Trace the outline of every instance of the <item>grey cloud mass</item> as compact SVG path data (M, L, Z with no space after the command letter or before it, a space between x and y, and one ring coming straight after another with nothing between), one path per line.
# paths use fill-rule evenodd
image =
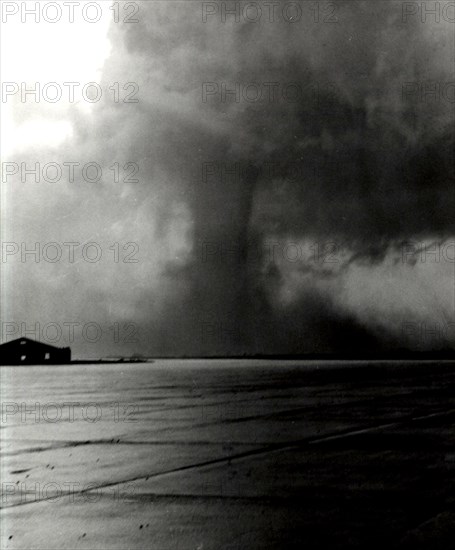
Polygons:
M38 151L40 159L98 160L106 173L114 162L136 161L140 168L139 183L86 182L35 189L30 183L9 199L16 216L11 222L11 241L33 234L41 241L98 240L108 246L115 241L140 243L139 264L36 265L26 274L10 271L15 280L10 317L33 319L38 310L51 320L71 315L108 325L115 321L137 323L141 341L120 349L153 355L336 352L358 347L375 351L392 347L429 348L455 345L455 331L446 331L443 340L422 343L419 333L403 335L403 323L450 323L454 321L454 263L401 262L403 241L447 243L455 236L454 137L454 103L445 98L423 98L412 83L453 81L453 25L444 21L424 24L417 18L403 22L400 2L336 1L338 23L323 23L304 16L299 22L222 22L216 16L202 22L200 2L142 2L139 24L111 26L112 51L103 68L103 81L139 83L139 103L100 103L88 114L73 113L74 137L54 150ZM338 263L322 265L312 262L309 245L335 242ZM253 83L265 92L261 101L236 100L232 93L221 99L222 82L231 90ZM303 91L297 100L269 97L270 90L280 91L293 82ZM282 249L290 242L309 252L297 261L284 258ZM26 299L25 287L41 296L36 304ZM213 83L209 93L203 102L204 83ZM60 311L50 297L62 296ZM107 342L96 350L107 355ZM33 159L37 151L27 151L25 157ZM239 173L222 172L239 166ZM275 242L275 255L266 246Z

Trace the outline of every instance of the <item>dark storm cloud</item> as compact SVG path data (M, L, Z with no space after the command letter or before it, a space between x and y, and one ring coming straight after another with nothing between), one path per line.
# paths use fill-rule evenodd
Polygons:
M305 346L315 347L310 336L313 328L328 348L335 341L331 329L344 315L328 296L293 305L283 318L268 303L264 295L271 278L264 279L252 255L267 234L294 240L306 236L337 241L353 250L353 260L382 261L389 247L407 239L436 236L442 240L454 233L452 104L441 96L435 102L419 96L422 81L448 82L450 78L450 25L425 26L417 19L403 22L401 6L383 2L338 2L338 24L316 24L310 16L293 25L283 21L251 23L213 17L202 23L199 5L178 3L149 5L138 27L131 27L115 39L123 42L125 60L122 69L133 61L141 71L135 73L148 94L148 105L133 148L150 146L150 151L161 149L157 163L174 183L172 197L190 206L193 231L193 257L181 272L191 289L182 305L195 314L184 330L193 333L208 316L213 322L214 337L199 344L210 352L272 349L286 340L290 352L302 346L289 341L290 325L304 327ZM302 93L297 101L279 96L283 88L297 82ZM263 96L257 103L245 100L244 88L252 82ZM298 167L299 177L291 180L284 176L291 162ZM216 173L203 181L202 164L208 163ZM222 172L238 165L246 168L240 176ZM201 262L202 247L212 247L215 253ZM270 89L262 83L276 83L277 96L271 101ZM233 92L222 98L223 82L228 90L240 90L235 101ZM279 168L270 176L265 174L268 163ZM274 331L265 330L266 320L273 320ZM231 248L227 255L217 254L222 247ZM205 82L209 93L201 100Z
M375 321L375 303L379 309L384 297L372 298L364 315L365 302L341 298L341 273L360 277L362 261L369 267L380 264L405 239L435 239L440 243L454 234L453 104L445 97L421 99L422 82L446 83L452 80L452 25L446 22L422 24L418 18L403 20L400 2L337 2L337 23L314 22L305 5L304 16L294 25L282 20L253 23L212 17L203 22L200 2L142 2L140 23L113 27L110 36L114 47L102 74L107 81L136 81L140 87L140 102L135 105L118 105L95 109L91 123L77 125L74 145L98 158L131 158L141 166L141 186L124 185L121 192L107 188L90 197L99 208L109 196L109 210L99 214L104 221L132 234L145 246L152 275L148 283L145 272L122 281L120 289L136 284L133 315L148 336L143 348L158 353L223 353L337 350L356 340L373 344L384 340L384 324ZM293 263L272 261L262 256L265 239L332 241L348 251L343 270L335 273ZM411 319L415 308L411 299L400 307ZM240 90L238 102L232 93L222 100L223 82L229 90ZM263 99L253 102L245 98L259 88ZM389 330L398 338L399 324L395 315ZM297 83L300 95L283 97L283 89L291 93ZM105 287L105 303L116 299ZM339 281L330 287L321 281L332 279ZM372 269L367 273L370 280L379 275ZM288 176L291 164L299 177ZM214 171L204 178L204 165ZM241 165L241 175L228 172ZM406 270L408 277L418 277L416 271ZM276 298L289 292L293 300ZM271 100L271 82L278 95ZM223 245L230 253L221 255Z

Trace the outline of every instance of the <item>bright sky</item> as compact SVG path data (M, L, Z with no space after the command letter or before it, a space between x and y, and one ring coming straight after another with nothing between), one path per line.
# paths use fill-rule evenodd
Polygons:
M101 68L110 51L110 43L107 38L107 31L115 13L108 8L113 4L109 1L89 2L85 1L74 2L74 22L70 22L69 6L62 10L61 19L54 23L46 22L45 17L52 19L56 17L54 2L2 2L1 45L1 80L4 87L6 82L15 83L20 87L22 82L27 83L27 88L33 88L36 82L40 82L41 90L40 102L36 104L33 95L28 95L26 103L21 101L20 91L13 96L7 97L7 102L2 92L2 160L35 144L56 146L73 132L68 116L69 100L69 88L64 86L63 82L80 82L81 86L75 88L75 102L80 109L90 110L91 104L80 99L83 85L91 81L100 82ZM57 82L63 91L62 99L55 103L47 102L43 97L43 87L50 82ZM87 18L98 19L95 7L88 9L87 4L97 4L100 9L100 21L91 23L83 19L83 9L87 8ZM33 10L37 3L40 10L38 23L33 15L26 15L25 10ZM49 98L55 94L55 88L49 88ZM43 10L45 5L50 5L45 14ZM7 14L17 9L17 13ZM10 90L16 85L11 83ZM20 21L25 17L25 22Z

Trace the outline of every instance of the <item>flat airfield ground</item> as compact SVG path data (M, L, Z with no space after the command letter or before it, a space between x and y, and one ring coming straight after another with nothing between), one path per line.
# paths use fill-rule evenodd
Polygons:
M0 376L2 411L1 432L1 484L0 549L172 550L363 549L455 549L455 362L332 362L217 360L164 360L149 364L1 367Z

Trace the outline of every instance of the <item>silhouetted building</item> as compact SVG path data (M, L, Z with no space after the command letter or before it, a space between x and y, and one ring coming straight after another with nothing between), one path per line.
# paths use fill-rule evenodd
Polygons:
M71 349L68 347L64 348L60 348L46 344L23 337L0 345L0 365L44 364L62 364L71 362Z

